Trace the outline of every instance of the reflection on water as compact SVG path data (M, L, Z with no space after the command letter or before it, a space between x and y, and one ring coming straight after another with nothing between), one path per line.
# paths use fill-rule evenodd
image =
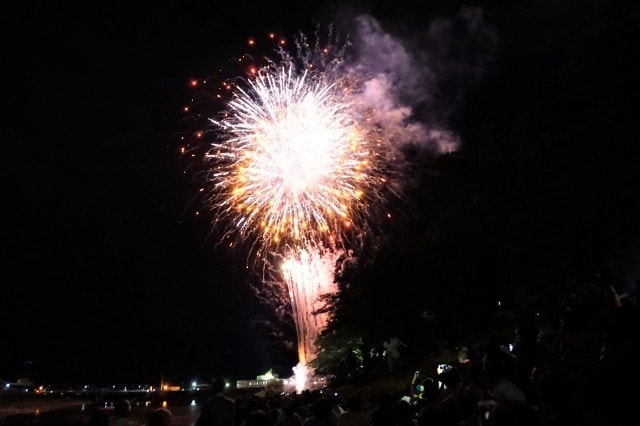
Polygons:
M0 401L0 425L4 426L39 425L82 425L88 421L93 409L91 404L70 400L32 400L28 401ZM194 426L200 411L200 406L195 404L181 405L167 404L163 406L172 413L172 426ZM163 405L155 405L133 404L130 419L141 425L145 425L149 413ZM101 407L112 416L113 406Z

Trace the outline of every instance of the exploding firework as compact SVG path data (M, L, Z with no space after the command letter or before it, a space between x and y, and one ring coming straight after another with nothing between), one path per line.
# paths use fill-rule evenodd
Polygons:
M350 44L347 39L338 44L329 31L329 38L323 43L318 36L312 45L303 33L296 38L294 51L290 52L280 45L275 59L266 59L262 66L249 69L245 76L222 86L230 94L219 116L210 118L212 138L206 156L208 166L203 194L213 214L214 229L221 233L221 241L248 243L251 253L264 264L280 263L277 269L286 290L297 332L299 365L295 368L299 389L304 387L304 379L310 374L308 364L316 355L315 341L326 325L326 314L316 314L322 306L321 296L337 292L334 276L337 259L362 243L371 232L381 212L391 198L400 196L394 170L402 170L402 162L393 144L398 126L389 126L390 118L406 119L406 113L390 116L387 105L375 93L389 83L383 79L375 80L364 67L350 63L345 54Z
M379 128L371 121L375 108L359 99L359 75L344 69L343 50L328 46L311 48L304 37L297 42L299 54L295 57L280 49L280 62L271 61L237 85L221 117L211 120L218 133L207 156L213 165L209 177L209 202L218 220L225 224L227 238L249 241L259 256L281 244L309 246L321 242L333 247L343 247L350 238L367 231L369 206L377 203L387 181L385 166L393 153Z

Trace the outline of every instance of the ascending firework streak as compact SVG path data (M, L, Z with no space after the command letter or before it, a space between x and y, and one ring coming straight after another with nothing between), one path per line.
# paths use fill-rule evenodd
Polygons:
M321 46L319 41L312 47L302 34L296 41L296 56L280 48L278 61L271 61L234 85L232 95L220 117L211 120L216 128L216 139L207 155L213 166L209 169L207 197L216 217L216 224L224 224L224 238L248 242L257 258L265 262L273 261L269 253L275 253L282 263L279 269L287 288L297 331L299 363L295 378L308 371L308 363L316 356L315 341L326 324L327 316L315 315L321 295L336 292L334 273L336 259L369 231L371 206L382 203L387 184L386 165L394 156L382 127L375 122L375 106L366 102L362 96L364 77L362 70L346 66L343 49L337 49L332 45Z
M285 255L285 261L282 265L282 269L292 303L294 317L298 326L297 335L302 349L300 363L307 364L305 356L314 354L313 342L318 337L317 332L326 326L326 319L312 314L322 307L320 297L324 294L331 294L337 292L333 273L337 259L335 256L325 255L318 251L309 251L302 249Z
M296 381L295 385L298 390L305 389L306 380L313 374L306 361L314 358L316 354L315 342L327 323L327 315L315 313L323 307L321 296L337 292L337 286L334 281L334 271L340 252L336 251L309 250L300 248L285 255L285 260L282 265L282 274L286 283L297 333L299 363L294 369Z

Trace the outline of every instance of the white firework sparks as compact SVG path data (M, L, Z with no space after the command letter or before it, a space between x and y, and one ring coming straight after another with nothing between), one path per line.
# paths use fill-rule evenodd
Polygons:
M225 200L217 206L220 212L230 216L240 235L258 234L265 245L282 241L315 241L328 237L336 239L355 222L362 222L363 210L367 208L362 195L372 177L371 148L356 120L352 105L347 101L337 82L329 83L310 77L307 70L298 74L290 64L275 70L269 68L259 71L255 80L250 80L248 89L239 88L229 106L226 119L214 122L223 129L227 139L215 144L210 156L231 160L214 175L217 194Z
M317 354L314 343L327 323L327 314L316 315L321 296L338 292L333 273L339 256L350 251L354 241L359 242L370 229L374 209L387 204L387 195L396 194L397 182L390 181L390 164L402 169L391 140L399 134L397 123L389 124L399 116L389 116L389 106L372 90L382 86L373 84L362 67L347 67L344 56L348 42L340 48L318 42L312 48L303 34L296 41L297 53L295 57L283 48L279 48L280 61L271 61L234 85L224 85L233 92L221 115L210 121L214 124L216 138L206 156L211 165L207 174L205 197L214 215L214 226L232 246L237 240L248 242L253 253L266 264L282 260L279 275L286 290L297 332L299 365L295 368L299 390L313 373L308 364ZM384 116L377 110L380 105L385 112Z

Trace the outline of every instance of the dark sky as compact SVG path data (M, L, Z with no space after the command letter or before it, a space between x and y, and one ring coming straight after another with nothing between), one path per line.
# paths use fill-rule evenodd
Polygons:
M213 248L206 223L194 216L189 202L196 188L184 174L177 136L190 94L189 79L206 77L223 63L246 48L245 39L274 31L285 34L309 28L313 19L348 22L353 12L369 12L391 29L407 34L423 34L435 18L449 19L458 16L462 2L432 2L414 9L410 2L362 3L348 7L319 2L260 3L260 7L210 2L41 2L21 1L1 6L3 90L2 149L3 224L2 229L2 283L0 289L0 379L11 380L28 375L38 380L57 382L155 382L163 375L176 381L207 380L217 374L249 378L284 360L266 349L264 339L249 321L258 310L245 283L246 277L230 254ZM498 48L484 52L506 73L520 73L522 78L510 78L511 87L501 87L489 96L517 106L509 91L535 75L547 78L571 47L566 41L588 36L610 20L630 26L639 16L602 7L606 2L548 2L536 8L534 1L519 1L502 10L499 2L465 3L484 10L484 24L495 34ZM599 15L605 8L613 17Z

